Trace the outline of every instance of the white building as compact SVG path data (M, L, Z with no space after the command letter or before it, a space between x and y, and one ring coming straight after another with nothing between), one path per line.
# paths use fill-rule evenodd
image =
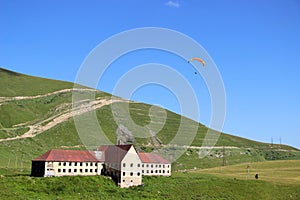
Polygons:
M42 155L32 160L32 166L31 175L40 177L45 176L64 176L85 175L83 176L90 175L100 175L103 167L104 159L104 155L100 152L95 151L73 150L50 150Z
M153 176L171 176L171 163L156 154L150 153L144 153L138 152L133 145L106 145L98 147L97 151L75 150L50 150L44 154L32 160L32 165L31 176L71 176L80 175L84 176L89 175L106 175L111 177L116 182L118 186L123 187L137 186L142 184L142 175Z
M170 176L171 174L171 166L170 162L156 154L152 153L145 153L139 152L138 154L142 162L141 169L142 167L142 174L148 176Z

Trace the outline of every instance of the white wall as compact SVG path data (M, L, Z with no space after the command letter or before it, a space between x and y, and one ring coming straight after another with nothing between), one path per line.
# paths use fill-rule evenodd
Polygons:
M170 176L171 174L171 164L167 164L153 163L142 163L142 174L148 176Z
M46 162L45 165L45 176L63 176L84 175L100 175L103 167L103 163L93 162Z
M120 186L123 187L135 186L140 185L142 184L141 161L134 147L132 146L124 157L122 161L121 162L121 171Z

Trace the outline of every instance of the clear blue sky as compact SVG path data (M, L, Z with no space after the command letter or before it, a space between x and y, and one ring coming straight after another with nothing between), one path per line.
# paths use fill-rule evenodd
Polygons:
M72 1L62 0L26 1L0 0L0 66L15 71L31 75L69 81L75 80L78 69L89 52L101 42L114 34L130 29L144 27L162 27L172 29L190 36L205 48L217 65L222 76L227 95L227 110L226 119L223 131L232 134L264 142L270 142L279 143L279 138L286 144L300 148L300 0L248 0L244 1L236 0L203 0L164 0L144 1L140 0L116 1ZM161 105L169 109L179 112L176 100L171 93L156 86L149 86L141 89L134 94L133 99ZM176 58L166 53L148 50L127 57L138 61L134 64L153 62L165 62L171 66L176 67ZM210 117L208 91L203 91L201 103L201 122L207 125ZM113 81L108 81L99 85L99 89L111 92L113 87ZM128 66L123 69L130 69L128 62L121 59L116 64ZM191 84L198 84L191 70Z

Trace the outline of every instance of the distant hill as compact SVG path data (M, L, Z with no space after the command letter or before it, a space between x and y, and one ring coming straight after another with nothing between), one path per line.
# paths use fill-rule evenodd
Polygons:
M0 68L0 146L0 168L29 170L32 159L52 148L61 149L84 149L85 147L81 141L74 124L72 109L72 92L77 92L73 90L74 83L45 79L21 74ZM238 163L262 161L269 160L300 159L300 153L298 149L284 145L262 143L231 135L222 133L218 141L215 149L213 149L209 155L203 159L199 159L199 151L208 128L205 126L190 119L185 118L175 113L166 110L167 118L161 130L157 133L146 138L132 138L136 130L126 127L121 130L114 120L111 107L112 103L119 109L117 114L121 119L124 106L128 101L118 98L117 102L113 101L112 95L101 91L97 91L95 101L86 100L87 104L92 104L96 111L97 118L106 136L112 143L116 143L118 133L123 142L134 142L138 149L145 151L154 151L159 148L164 147L173 139L179 127L180 121L184 119L188 125L184 130L188 135L189 131L189 127L197 127L198 131L190 147L177 161L173 163L173 169L176 170L213 167L223 165L230 165ZM129 107L131 117L135 123L145 127L151 120L149 115L149 111L152 105L135 102L130 102ZM77 114L84 116L89 110L85 108L78 108ZM171 151L178 147L173 146L165 149ZM81 90L91 90L91 89L81 86ZM87 125L86 132L92 131Z

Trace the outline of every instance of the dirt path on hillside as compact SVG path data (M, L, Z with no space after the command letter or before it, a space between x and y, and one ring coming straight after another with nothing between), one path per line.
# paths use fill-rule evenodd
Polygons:
M52 95L64 93L76 91L88 91L95 92L98 90L92 89L87 89L75 88L71 88L69 89L65 89L48 93L40 95L32 96L23 96L7 97L0 97L0 103L11 101L20 100L32 99L46 97Z
M47 130L48 130L57 125L66 121L75 116L77 116L100 108L104 106L109 105L115 102L119 102L124 101L125 103L125 100L117 99L111 99L99 98L92 101L81 102L80 105L74 108L68 110L56 115L50 117L44 120L33 125L24 126L30 128L27 132L22 135L10 138L0 139L0 142L4 141L8 141L26 138L31 138L36 136ZM8 97L1 97L2 102L7 101L26 99L31 99L45 97L50 95L69 92L76 91L95 91L97 90L87 89L65 89L63 90L57 91L50 93L49 93L42 95L30 96ZM19 124L18 126L29 123L31 122L27 122L25 123Z
M29 130L25 133L23 135L10 138L0 139L0 142L5 141L9 141L18 139L34 137L51 128L59 124L64 122L73 117L76 116L98 109L104 106L112 104L114 102L119 102L122 100L116 100L108 99L110 100L104 99L100 99L102 100L96 100L88 103L82 104L77 108L68 111L64 113L59 115L53 116L36 124L27 126L28 128L29 126ZM43 124L48 121L50 121L44 125Z

